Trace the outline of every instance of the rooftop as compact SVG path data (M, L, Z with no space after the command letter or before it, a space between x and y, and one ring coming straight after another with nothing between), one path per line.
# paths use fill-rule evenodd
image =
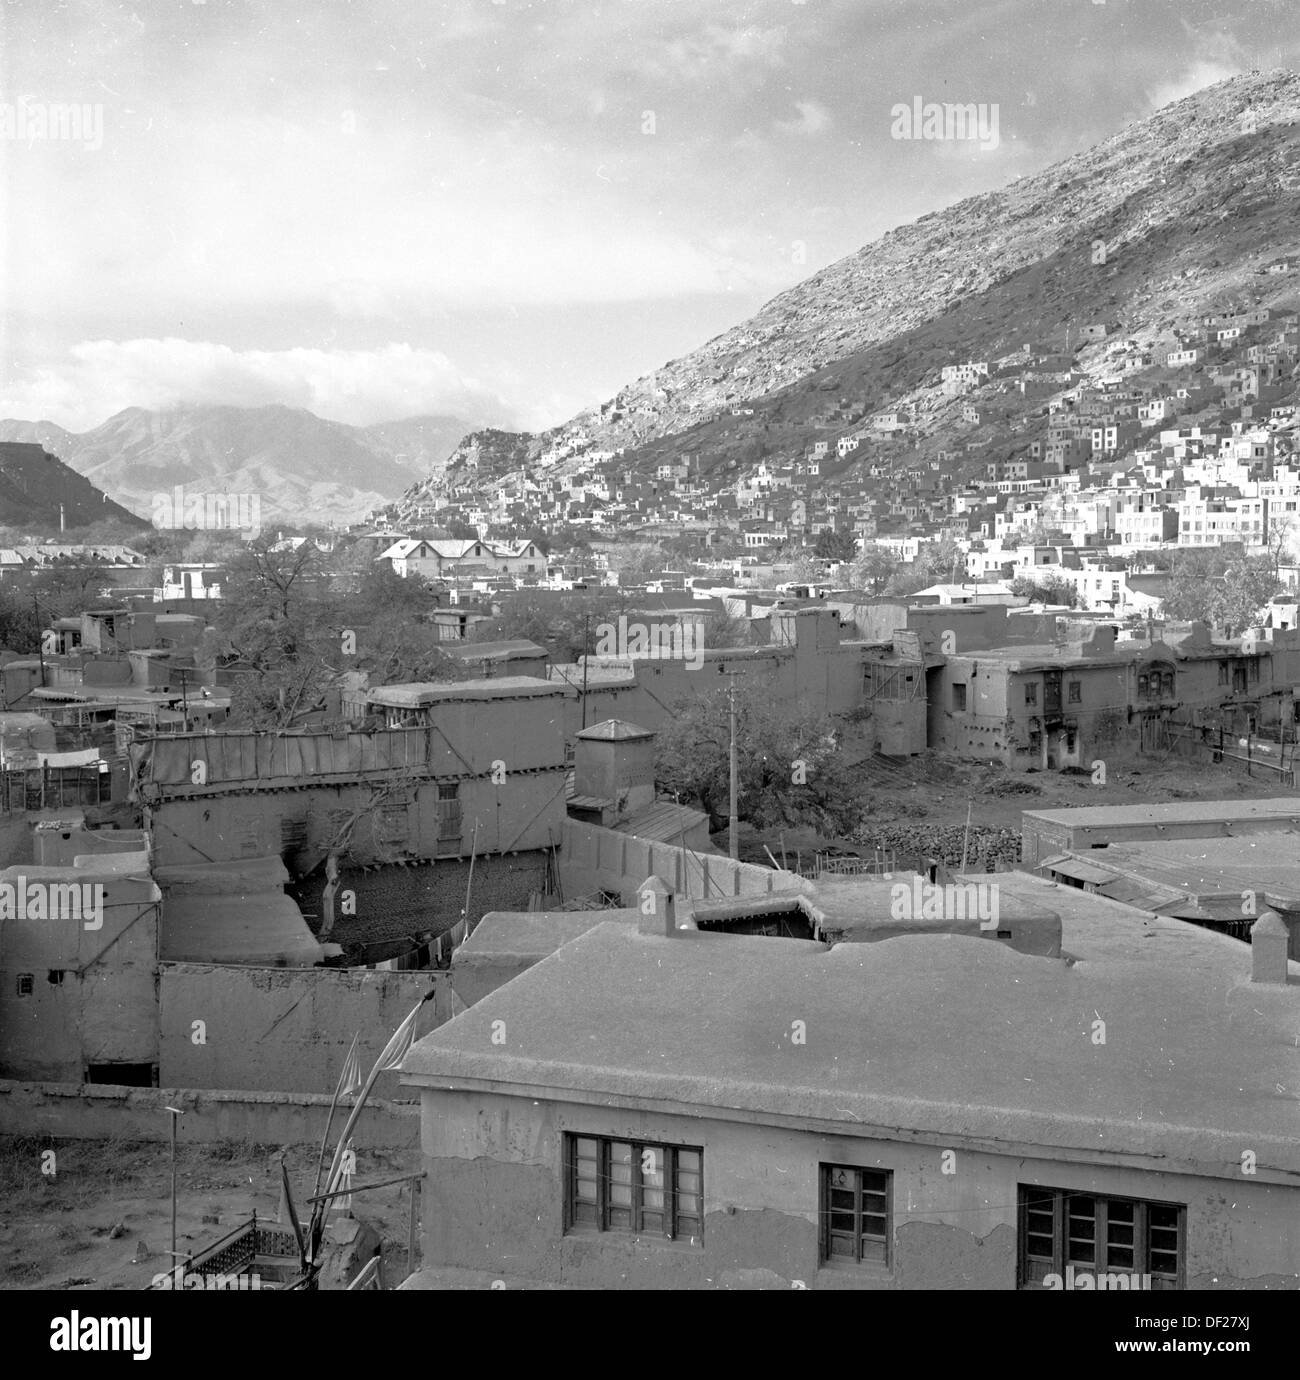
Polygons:
M499 640L501 641L468 642L461 644L442 644L439 649L446 655L458 660L475 661L502 661L518 658L545 658L548 654L546 648L528 640Z
M653 732L627 721L615 719L609 719L582 730L576 736L584 740L601 741L631 741L651 738L655 736Z
M1258 891L1257 910L1276 905L1288 910L1300 910L1300 833L1289 830L1239 837L1188 838L1110 843L1104 851L1089 853L1090 863L1142 877L1187 897L1232 895L1236 897L1247 891ZM1114 872L1106 871L1105 880L1112 880ZM1237 911L1245 919L1246 911Z
M1300 964L1286 987L1250 983L1251 950L1232 939L1020 873L997 877L1005 894L1060 914L1068 961L1032 956L966 936L904 936L873 944L825 944L684 930L668 938L640 933L625 923L598 924L415 1045L402 1068L405 1083L482 1088L552 1099L701 1109L726 1117L821 1125L872 1137L932 1136L1017 1147L1051 1146L1078 1154L1158 1158L1162 1166L1235 1179L1243 1143L1256 1150L1263 1180L1300 1173L1294 1042L1300 1007ZM1108 1022L1108 1043L1093 1045L1089 1032L1098 1016ZM788 1037L794 1020L807 1022L808 1043L795 1046ZM496 1020L514 1037L504 1049L491 1044Z
M480 701L565 694L564 687L539 678L529 677L501 677L492 679L457 682L415 682L374 687L367 692L367 702L392 707L415 708L437 702L458 701Z
M1021 818L1071 827L1121 827L1147 824L1237 822L1256 820L1291 823L1300 828L1300 795L1246 800L1194 801L1113 806L1080 807L1057 810L1025 810Z

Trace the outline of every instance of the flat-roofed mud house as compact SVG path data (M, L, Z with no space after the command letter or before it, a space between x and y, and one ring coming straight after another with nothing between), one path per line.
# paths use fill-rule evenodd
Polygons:
M960 934L926 933L851 944L680 929L671 910L590 928L414 1045L402 1081L420 1090L425 1168L424 1265L408 1288L467 1283L590 1287L1045 1288L1295 1287L1300 1280L1300 1157L1293 1087L1300 965L1287 965L1282 921L1270 912L1254 949L1176 920L1140 916L1114 902L1018 873L998 875L1004 892L1062 917L1061 955L1035 954Z
M42 821L32 833L32 861L0 869L0 1076L70 1082L151 1084L159 1061L156 997L156 951L160 892L150 875L146 842L140 831L107 829L87 831L81 818Z
M197 868L267 858L282 861L292 879L312 878L303 910L317 911L328 855L335 853L361 919L387 903L387 892L419 875L419 895L402 901L421 911L418 924L401 916L397 934L447 927L460 916L472 858L475 904L484 909L526 906L532 890L543 890L550 849L561 842L566 774L563 731L564 686L517 677L451 684L384 687L385 708L402 726L279 734L243 732L155 736L132 746L132 795L142 806L158 869ZM433 868L413 870L375 865L433 863Z

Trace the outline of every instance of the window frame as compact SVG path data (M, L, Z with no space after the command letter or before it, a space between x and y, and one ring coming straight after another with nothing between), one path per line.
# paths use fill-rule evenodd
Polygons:
M1102 1274L1152 1276L1152 1293L1186 1289L1187 1250L1187 1204L1108 1194L1081 1192L1066 1188L1018 1183L1016 1283L1017 1290L1043 1290L1042 1279L1030 1279L1032 1261L1044 1276L1054 1273L1065 1279L1067 1267L1073 1265L1077 1273ZM1151 1268L1152 1251L1170 1255L1169 1249L1152 1246L1151 1209L1175 1213L1173 1228L1156 1223L1154 1231L1174 1231L1175 1271L1156 1271ZM1041 1214L1044 1201L1050 1201L1052 1222L1052 1256L1029 1255L1029 1237L1043 1238L1044 1232L1030 1232L1030 1207L1035 1207ZM1112 1250L1131 1251L1133 1264L1128 1267L1116 1266L1097 1260ZM1070 1259L1070 1242L1077 1240L1091 1243L1092 1262ZM1132 1222L1111 1222L1112 1207L1132 1208ZM1092 1238L1070 1236L1075 1221L1092 1223ZM1110 1239L1110 1226L1132 1231L1130 1243ZM1092 1204L1092 1217L1069 1211L1076 1199Z
M696 1145L676 1145L624 1137L572 1132L564 1132L563 1157L563 1217L565 1234L607 1234L641 1240L658 1238L703 1248L704 1217L703 1170L704 1147ZM628 1173L629 1204L625 1208L612 1201L613 1174L611 1152L614 1146L629 1146ZM592 1163L592 1157L578 1154L581 1142L595 1143L595 1202L579 1199L580 1165ZM645 1151L655 1154L661 1185L647 1184L643 1168ZM662 1194L662 1208L646 1205L647 1189ZM681 1178L692 1174L698 1181L694 1191L682 1191ZM663 1229L646 1225L646 1216L662 1215ZM613 1213L627 1211L628 1225L610 1222ZM697 1168L682 1167L681 1155L695 1155ZM681 1211L682 1198L694 1200L696 1212ZM592 1218L579 1218L579 1208L591 1208Z
M818 1167L819 1209L819 1264L822 1268L875 1269L892 1270L894 1261L893 1236L893 1171L875 1166L866 1166L821 1162ZM851 1236L854 1248L853 1256L832 1253L832 1241L845 1234L834 1230L832 1224L832 1191L844 1191L844 1186L832 1184L832 1176L837 1170L855 1176L851 1188L854 1200L851 1212L854 1224ZM864 1198L867 1192L883 1199L883 1212L872 1216L884 1215L884 1232L880 1237L862 1232ZM882 1258L864 1258L862 1252L863 1235L880 1242ZM878 1176L884 1187L868 1189L865 1185L865 1176Z
M1072 680L1067 682L1067 703L1082 703L1082 680Z
M967 682L954 682L952 684L952 713L963 713L967 712L968 699L967 694Z

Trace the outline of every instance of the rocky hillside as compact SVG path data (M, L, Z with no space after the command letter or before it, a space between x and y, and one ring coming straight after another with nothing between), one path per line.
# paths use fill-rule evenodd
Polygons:
M864 407L883 406L891 390L916 388L940 364L1012 348L1026 329L1034 336L1104 312L1131 330L1159 331L1161 321L1199 300L1216 300L1250 282L1257 264L1296 245L1300 188L1300 77L1288 72L1240 77L1204 90L1039 173L901 227L775 298L749 320L623 389L610 401L543 435L492 438L491 449L515 464L556 465L558 474L579 467L595 452L625 449L636 467L663 451L658 438L679 437L678 450L708 441L712 430L751 431L770 423L771 416L731 423L731 409L765 400L794 407L821 385L855 391ZM449 464L455 473L484 446L479 434L467 437ZM925 371L905 367L919 343L933 352ZM1106 263L1093 263L1096 240L1105 242Z
M114 502L83 477L56 458L33 436L0 443L0 528L14 528L42 540L58 538L61 516L65 527L70 529L113 520L144 529L147 523Z
M181 485L196 492L259 494L264 519L313 517L318 521L354 522L372 508L399 495L415 476L438 470L465 431L466 423L454 417L428 416L359 429L323 419L303 409L275 406L252 408L196 406L155 411L130 407L89 432L73 433L47 422L0 421L0 439L36 441L124 505L148 517L155 493Z

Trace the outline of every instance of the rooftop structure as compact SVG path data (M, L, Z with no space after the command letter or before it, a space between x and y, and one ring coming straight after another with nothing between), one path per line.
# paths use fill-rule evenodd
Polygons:
M955 934L912 934L870 944L834 944L603 922L583 933L416 1044L403 1065L403 1081L422 1090L429 1191L425 1252L429 1268L488 1269L509 1259L512 1273L538 1282L724 1287L750 1268L822 1287L1040 1286L1056 1260L1050 1221L1065 1196L1146 1233L1122 1264L1115 1233L1101 1269L1135 1269L1151 1288L1251 1282L1293 1286L1300 1277L1300 1160L1292 1086L1300 965L1290 964L1290 983L1253 977L1250 951L1221 936L1019 873L998 875L1007 899L1060 914L1064 958L1036 956ZM635 1168L620 1180L624 1148L635 1167L650 1148L678 1205L660 1211ZM630 1187L624 1199L600 1187L604 1172ZM842 1258L839 1229L864 1238ZM643 1217L625 1230L619 1202ZM865 1218L856 1193L877 1203Z

